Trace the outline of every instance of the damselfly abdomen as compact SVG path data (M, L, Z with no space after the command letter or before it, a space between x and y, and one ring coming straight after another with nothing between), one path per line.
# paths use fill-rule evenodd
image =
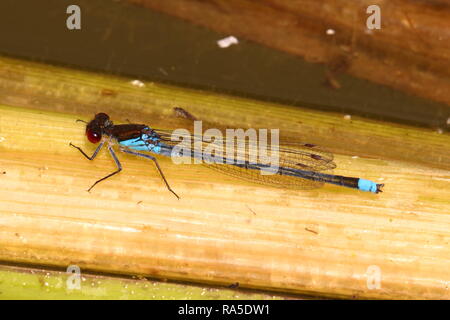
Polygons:
M152 160L155 164L167 188L178 198L177 194L171 189L156 159L150 153L176 158L187 157L203 161L207 166L238 178L277 187L293 189L313 189L328 183L375 193L381 192L383 185L365 179L341 176L325 172L336 168L332 154L321 149L316 145L305 143L282 142L276 147L277 164L275 172L265 159L264 156L252 157L254 150L266 155L274 152L273 145L264 150L259 146L248 144L234 150L230 153L227 148L231 145L236 145L235 141L224 139L211 140L187 134L174 136L171 131L155 129L143 124L126 124L114 125L107 114L99 113L86 125L86 136L91 143L99 144L92 156L88 156L82 149L70 143L72 147L77 148L88 160L93 160L106 142L107 147L117 166L117 170L94 183L88 190L89 191L98 183L120 172L123 168L112 147L117 143L120 151ZM205 149L210 148L212 143L214 154L202 152ZM183 148L179 149L181 142ZM188 151L182 153L178 150Z

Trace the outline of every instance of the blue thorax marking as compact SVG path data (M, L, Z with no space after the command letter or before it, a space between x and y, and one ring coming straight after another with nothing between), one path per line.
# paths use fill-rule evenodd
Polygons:
M161 146L163 145L160 141L159 137L158 137L154 135L142 134L141 137L124 140L119 142L120 145L125 146L138 151L147 151L159 154L161 151Z

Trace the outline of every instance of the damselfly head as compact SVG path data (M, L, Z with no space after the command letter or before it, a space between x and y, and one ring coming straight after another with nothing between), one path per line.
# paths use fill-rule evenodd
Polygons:
M94 144L98 143L101 139L105 128L112 125L112 123L109 119L108 115L104 113L99 113L95 115L94 119L89 122L86 127L86 135L89 141Z

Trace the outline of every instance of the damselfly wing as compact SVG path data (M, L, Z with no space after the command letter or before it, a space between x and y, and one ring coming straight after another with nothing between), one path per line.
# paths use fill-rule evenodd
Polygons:
M182 145L187 149L192 150L192 158L199 154L195 150L214 150L214 160L203 157L203 165L209 168L240 179L276 187L295 189L312 189L321 187L324 183L320 178L316 180L302 179L292 175L287 175L285 169L301 170L319 172L329 172L336 167L332 154L313 144L282 140L278 145L277 153L278 157L278 167L283 168L270 174L262 174L261 168L262 164L270 162L270 157L274 151L274 145L262 146L258 143L254 144L247 139L230 139L217 137L197 136L190 134L173 134L171 130L152 129L160 139L161 143L171 148ZM230 145L234 146L231 156L229 151ZM236 164L227 164L231 159Z

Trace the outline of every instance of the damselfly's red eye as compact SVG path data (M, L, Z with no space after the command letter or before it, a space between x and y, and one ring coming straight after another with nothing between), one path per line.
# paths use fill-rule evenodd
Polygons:
M89 141L94 144L98 143L101 139L102 137L101 133L94 131L90 129L88 129L87 131L86 129L86 134Z

